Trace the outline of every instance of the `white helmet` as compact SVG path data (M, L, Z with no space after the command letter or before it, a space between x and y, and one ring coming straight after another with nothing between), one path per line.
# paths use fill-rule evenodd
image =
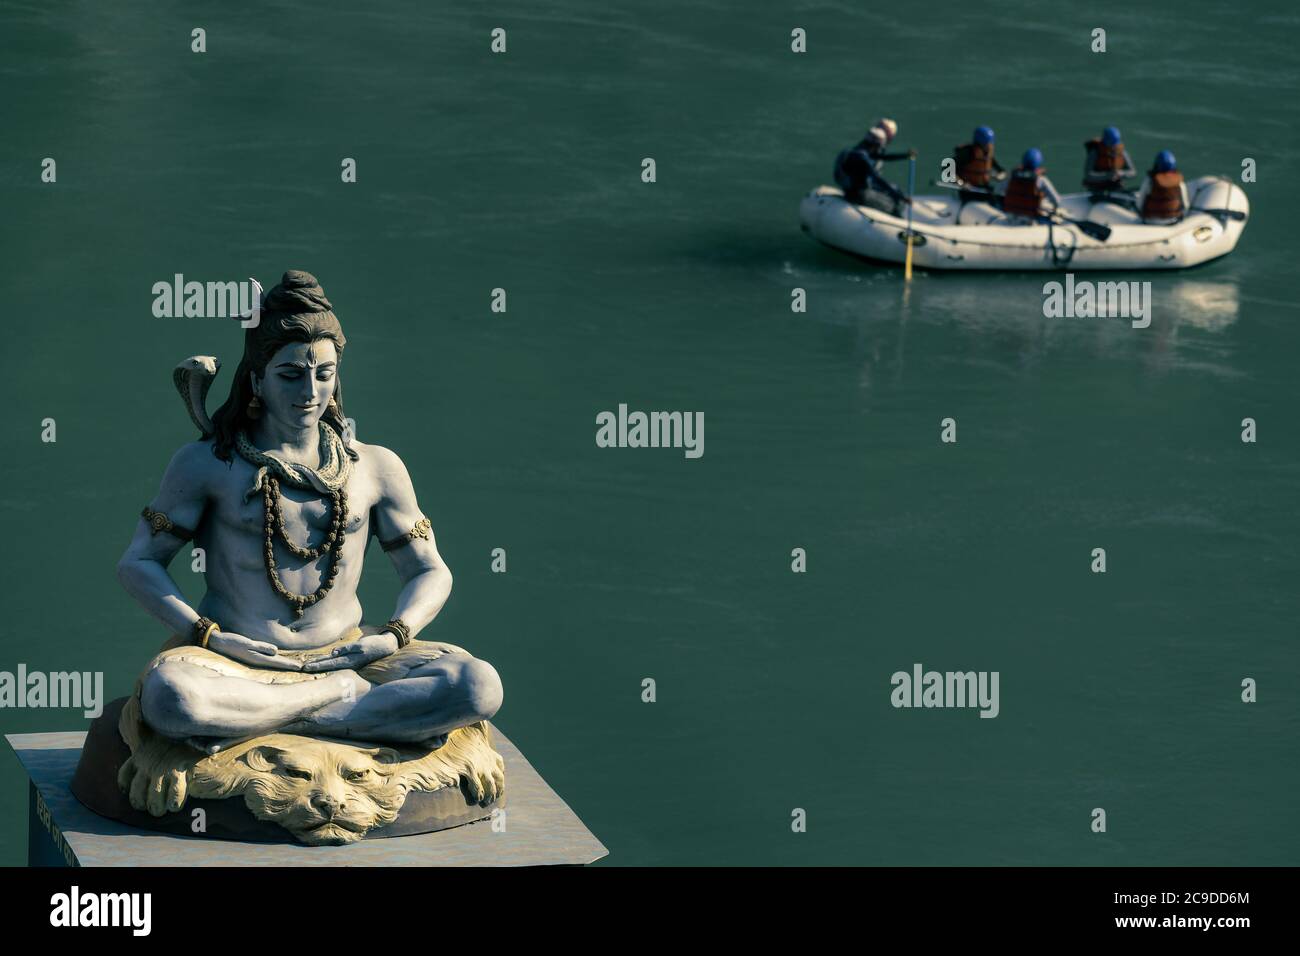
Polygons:
M874 127L883 130L886 137L886 141L892 141L897 133L898 125L894 120L886 118L880 118L875 122Z
M885 130L876 125L867 131L867 138L869 139L879 147L884 147L888 141L888 136Z

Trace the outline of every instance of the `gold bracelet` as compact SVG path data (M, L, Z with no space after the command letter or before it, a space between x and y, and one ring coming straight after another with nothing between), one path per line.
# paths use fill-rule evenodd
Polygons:
M206 649L211 634L221 632L216 622L200 615L192 627L193 641L198 647Z
M399 650L410 644L412 640L409 628L399 617L391 620L380 629L384 631L391 633L396 637L399 646Z

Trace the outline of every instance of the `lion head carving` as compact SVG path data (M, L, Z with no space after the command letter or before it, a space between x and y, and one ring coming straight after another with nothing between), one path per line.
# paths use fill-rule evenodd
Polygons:
M411 790L431 791L460 784L469 800L485 806L504 792L504 761L491 745L486 726L482 722L452 731L438 750L403 752L391 747L363 747L344 741L279 734L255 738L196 762L189 775L187 796L197 798L241 796L255 817L281 825L302 843L312 845L340 845L361 840L369 831L393 822Z
M208 767L196 766L189 790L192 796L202 795L208 775L223 790L241 794L253 816L282 825L304 844L323 845L354 842L370 830L395 821L407 793L393 777L401 757L389 748L359 749L306 738L295 741L278 741L273 735L244 750L236 758Z

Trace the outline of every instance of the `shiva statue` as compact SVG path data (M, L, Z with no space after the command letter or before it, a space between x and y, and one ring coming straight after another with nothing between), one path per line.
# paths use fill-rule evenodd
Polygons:
M202 436L176 451L117 568L122 586L174 635L146 666L121 716L120 732L134 753L117 778L133 805L156 815L179 809L221 757L242 764L230 772L245 779L254 771L302 781L319 772L310 759L323 739L370 756L364 767L337 769L351 785L398 762L397 751L418 757L444 749L452 733L477 726L488 749L460 762L472 796L486 804L504 789L504 766L488 740L485 723L502 706L502 685L494 666L451 643L417 639L448 600L453 580L401 459L390 449L357 441L344 414L340 366L347 339L330 303L313 275L290 270L263 299L246 329L243 354L225 403L208 418L203 401L220 364L205 355L183 361L173 377ZM366 820L349 824L347 800L355 786L322 795L320 787L305 787L293 833L306 843L350 842L365 832ZM382 625L364 624L357 588L371 534L377 538L403 583L392 613ZM191 607L168 571L169 561L190 541L204 552L206 594ZM258 748L257 741L271 735L276 745ZM307 757L295 759L293 740Z

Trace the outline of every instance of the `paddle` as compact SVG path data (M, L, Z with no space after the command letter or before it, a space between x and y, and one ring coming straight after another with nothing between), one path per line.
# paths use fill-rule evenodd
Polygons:
M1076 227L1085 234L1101 242L1107 241L1112 233L1111 227L1103 224L1082 220L1071 219L1059 213L1055 213L1056 220ZM997 195L986 188L967 186L963 186L932 181L935 187L967 192L980 193L991 196Z
M1202 213L1214 216L1241 222L1247 220L1247 215L1244 211L1225 208L1217 208L1217 209L1197 207L1191 207L1186 211L1185 215L1189 215L1193 213ZM1138 211L1136 203L1132 203L1128 207L1134 211Z
M912 277L913 240L912 229L913 203L916 157L914 150L909 157L907 220L907 247L905 263L905 281L911 281Z
M1059 221L1073 225L1085 234L1101 242L1107 241L1112 233L1112 228L1106 225L1089 221L1070 219L1058 213L1056 215Z
M994 191L986 187L945 183L933 180L930 180L930 185L938 188L975 193L991 196L997 195Z
M1243 211L1223 208L1224 209L1212 209L1193 207L1188 210L1189 213L1196 212L1208 214L1219 217L1224 217L1238 222L1247 220L1247 213Z

